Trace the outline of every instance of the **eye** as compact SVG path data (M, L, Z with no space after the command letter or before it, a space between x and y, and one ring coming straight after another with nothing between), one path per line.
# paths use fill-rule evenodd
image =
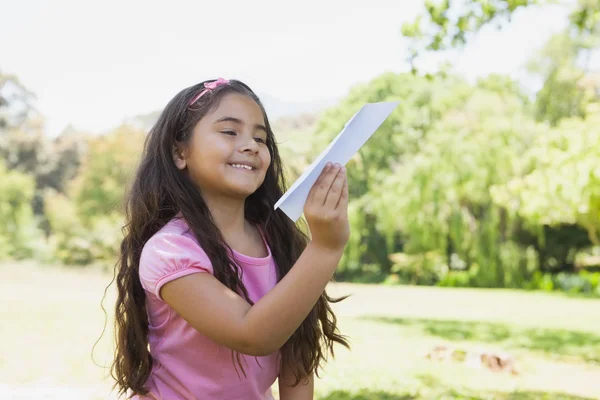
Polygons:
M267 140L260 137L256 137L255 140L259 143L266 144L267 141L265 141Z
M236 134L236 132L229 130L223 130L225 131L221 131L221 133L232 136L235 136Z

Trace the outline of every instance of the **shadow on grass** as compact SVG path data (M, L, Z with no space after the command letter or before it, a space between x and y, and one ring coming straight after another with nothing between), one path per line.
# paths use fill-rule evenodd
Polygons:
M380 391L361 390L353 392L342 390L332 392L326 396L316 398L319 400L421 400L438 399L487 400L493 399L494 400L595 400L592 398L584 397L562 393L550 392L528 391L522 391L510 393L494 392L475 392L451 389L445 390L436 390L421 394L396 394Z
M594 400L590 398L563 393L531 391L503 392L481 391L474 391L462 388L453 388L446 385L432 375L422 375L418 377L422 387L414 393L392 393L385 391L378 391L366 389L362 389L354 391L342 390L333 391L325 396L317 397L318 400L414 400L437 399L490 400L488 399L502 400Z
M496 391L475 391L464 388L457 388L448 386L434 376L429 374L424 374L418 377L423 388L414 399L439 399L437 398L452 399L486 400L490 399L497 400L594 400L591 398L564 393L554 392L528 391L500 392Z
M364 389L352 392L344 390L333 391L324 397L317 397L318 400L412 400L418 398L411 395L405 395L389 393L384 391L374 391Z
M365 317L361 319L378 322L395 324L414 327L427 334L453 341L473 341L500 344L508 348L517 349L524 349L541 352L550 355L557 355L563 358L572 358L591 363L600 363L600 335L588 332L573 331L560 329L534 328L523 328L500 323L494 323L478 321L436 320L431 319L374 317Z

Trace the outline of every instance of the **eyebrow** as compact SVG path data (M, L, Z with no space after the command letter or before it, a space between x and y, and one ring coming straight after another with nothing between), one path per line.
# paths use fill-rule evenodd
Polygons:
M222 122L232 122L238 124L243 125L244 123L241 119L233 117L226 116L218 119L213 123L216 124ZM254 127L255 130L261 130L267 133L267 130L265 126L261 124L255 124Z

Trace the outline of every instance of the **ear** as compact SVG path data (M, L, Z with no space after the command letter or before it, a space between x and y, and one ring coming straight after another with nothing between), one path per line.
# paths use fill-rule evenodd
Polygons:
M180 143L176 143L173 147L173 151L172 153L174 162L176 166L179 170L181 170L185 169L187 165L184 148L183 147Z

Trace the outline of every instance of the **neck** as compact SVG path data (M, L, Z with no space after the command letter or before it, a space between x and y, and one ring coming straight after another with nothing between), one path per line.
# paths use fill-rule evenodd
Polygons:
M242 232L247 231L247 223L245 217L245 200L226 198L221 197L217 198L211 198L205 197L204 199L212 215L214 221L223 236L227 240Z

